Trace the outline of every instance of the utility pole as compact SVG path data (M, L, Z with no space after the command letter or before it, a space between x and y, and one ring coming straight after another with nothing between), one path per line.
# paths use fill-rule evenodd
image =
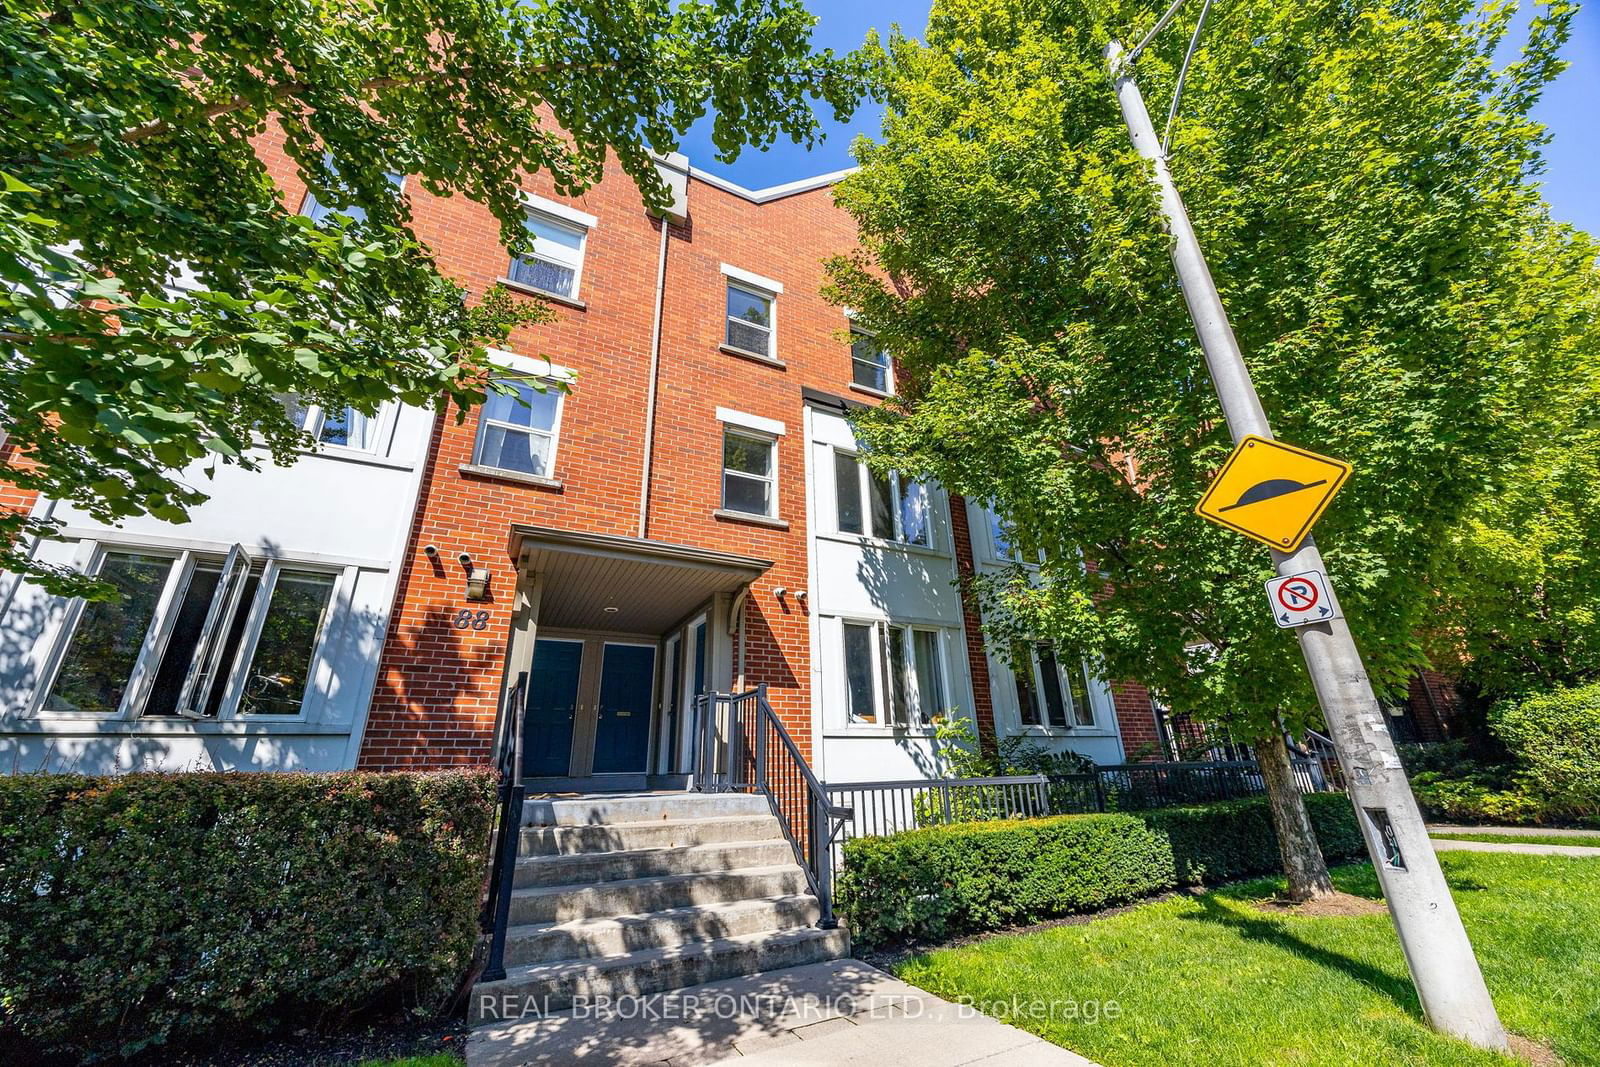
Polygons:
M1337 613L1331 620L1298 627L1298 640L1345 774L1348 790L1427 1019L1433 1028L1484 1048L1505 1051L1508 1043L1348 625ZM1104 50L1121 112L1136 151L1153 164L1161 209L1174 243L1171 255L1233 441L1251 434L1271 439L1271 430L1183 203L1168 170L1159 139L1119 43L1113 40ZM1272 552L1278 576L1326 570L1314 541L1308 537L1294 553Z

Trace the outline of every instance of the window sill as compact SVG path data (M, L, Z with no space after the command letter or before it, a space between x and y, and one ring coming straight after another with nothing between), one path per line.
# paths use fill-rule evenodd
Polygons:
M908 543L859 535L820 532L815 535L820 540L826 540L868 548L902 552L947 560L952 558L951 553L941 549Z
M461 464L458 469L464 475L514 483L563 492L564 486L560 480L546 477L475 464Z
M849 385L849 390L880 399L889 399L893 394L871 387L859 384L852 381Z
M711 513L713 517L720 521L742 523L787 531L790 527L790 523L785 520L719 508Z
M788 364L774 357L742 349L726 344L721 344L718 349L723 353L778 369L786 370Z
M4 729L9 733L56 735L158 735L165 736L290 734L312 736L348 736L352 730L350 723L327 723L309 722L303 717L241 716L232 718L195 720L173 717L158 717L123 719L87 714L77 715L57 713L31 716L20 716L4 721Z
M933 740L936 736L936 726L882 726L863 723L825 729L824 734L825 738L849 738L888 739L909 737Z
M542 298L551 302L585 312L588 307L584 301L503 277L496 280L498 283L508 289L521 294Z
M1046 727L1030 725L1023 725L1012 729L1010 736L1022 736L1055 739L1094 738L1102 738L1114 736L1112 732L1103 728L1083 726L1074 728Z

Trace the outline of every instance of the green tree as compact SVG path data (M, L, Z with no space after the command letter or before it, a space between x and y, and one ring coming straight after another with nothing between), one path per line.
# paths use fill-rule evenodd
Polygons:
M441 0L149 0L3 1L0 46L7 73L0 95L0 423L24 459L0 470L6 480L79 505L104 522L146 513L179 522L206 494L175 476L192 463L287 461L308 441L284 414L280 396L371 413L385 399L427 405L443 397L461 412L484 398L482 346L539 314L517 310L503 293L469 294L444 275L410 230L410 206L386 175L402 173L433 195L462 195L492 209L507 247L528 250L518 187L524 175L544 171L563 194L576 194L599 180L609 151L655 207L668 199L650 154L669 150L710 105L716 112L714 139L724 159L783 135L801 143L816 139L815 100L847 115L862 91L863 60L811 49L812 18L796 0L558 0L543 4ZM321 228L287 211L254 146L271 123L319 201L346 212ZM19 516L0 516L0 567L34 573L60 589L64 575L42 573L21 552L22 534L43 532Z
M1176 708L1218 724L1281 760L1281 733L1320 724L1293 635L1276 631L1262 598L1272 565L1265 551L1196 517L1192 508L1231 446L1174 278L1147 168L1131 151L1100 53L1108 38L1137 39L1155 20L1155 7L1124 2L1091 9L1083 0L946 0L934 6L925 41L889 41L882 142L857 144L861 168L838 191L863 233L860 252L832 263L832 294L893 350L905 369L903 397L858 421L877 461L935 477L952 490L996 504L1022 542L1048 556L1036 585L1012 576L977 583L994 647L1040 638L1152 687ZM1528 453L1538 413L1570 389L1594 354L1574 347L1570 292L1596 286L1592 245L1549 219L1535 184L1544 133L1528 113L1555 74L1572 9L1554 4L1535 16L1519 60L1498 71L1492 60L1512 11L1458 0L1249 1L1214 7L1172 134L1172 164L1275 430L1284 439L1354 462L1355 474L1317 530L1374 682L1394 693L1424 661L1418 634L1441 551L1471 505L1504 484L1508 458ZM1168 30L1135 67L1153 107L1169 100L1187 34Z

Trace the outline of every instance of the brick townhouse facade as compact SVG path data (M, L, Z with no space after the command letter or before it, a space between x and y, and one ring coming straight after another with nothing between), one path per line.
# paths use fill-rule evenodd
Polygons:
M129 618L23 596L42 621L29 630L8 615L1 629L15 635L0 674L9 687L0 743L33 753L40 729L80 746L86 769L130 769L153 734L179 763L272 768L415 768L481 764L490 760L507 691L527 672L525 772L553 788L631 788L670 781L683 770L694 695L766 686L771 703L821 777L837 781L923 777L940 770L930 724L937 715L970 715L983 740L1018 734L1107 763L1162 756L1162 722L1144 690L1038 654L1020 678L985 646L975 605L959 591L962 576L1017 563L997 519L979 504L896 475L880 479L861 465L847 413L893 392L893 363L821 294L827 258L852 249L854 224L832 201L833 174L756 192L696 171L678 156L659 164L677 199L667 219L647 213L635 184L614 163L584 196L561 198L541 176L524 186L536 254L513 262L487 209L407 184L418 236L472 295L503 282L518 300L545 302L555 319L519 329L492 359L528 403L495 399L463 418L402 408L383 433L351 434L356 415L313 414L323 446L293 466L255 474L304 497L354 494L313 462L327 453L367 482L404 467L384 490L385 512L365 497L347 524L373 526L368 542L329 553L314 521L289 536L305 562L237 529L238 493L221 490L186 542L150 522L143 534L99 530L86 518L70 523L77 547L57 553L84 566L171 566L150 606L125 688L74 667L74 641L95 627L128 629ZM263 700L257 620L294 604L262 586L316 578L330 555L343 565L298 648L276 653L302 670L273 676L305 691ZM242 648L183 628L229 581L232 569L257 592ZM225 665L182 691L211 690L210 712L175 719L140 672L177 684L187 657ZM319 210L270 136L260 149L291 210Z

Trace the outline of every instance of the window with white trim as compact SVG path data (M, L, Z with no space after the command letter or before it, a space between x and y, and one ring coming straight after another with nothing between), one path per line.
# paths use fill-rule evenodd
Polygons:
M314 437L318 442L367 451L375 451L378 441L378 430L383 414L382 410L369 416L352 407L337 409L325 409L318 405L302 405L296 397L283 397L284 407L294 425Z
M505 377L496 381L514 390L513 396L491 391L480 412L478 435L474 455L474 464L540 477L552 477L564 393L551 382Z
M848 721L858 724L924 727L946 708L948 702L940 630L933 628L882 621L869 622L843 621L841 649Z
M560 220L530 208L526 213L525 225L534 245L530 254L512 256L508 272L510 280L553 295L575 300L579 290L588 229L576 224Z
M895 471L875 473L855 454L836 449L834 453L835 512L837 533L855 534L927 547L932 547L930 492L926 484Z
M1030 650L1019 646L1013 651L1011 669L1021 725L1056 729L1096 726L1095 712L1090 696L1090 677L1087 663L1061 665L1049 645L1039 644Z
M215 718L224 715L297 716L301 713L339 579L334 573L277 560L252 560L239 545L222 558L187 552L172 556L139 549L108 549L102 554L98 575L119 590L116 599L81 604L41 708L44 712L159 717Z
M776 438L753 430L725 425L723 438L722 510L776 519L777 498L776 485Z
M1033 565L1043 562L1043 551L1025 552L1015 542L1010 525L1000 514L992 509L985 509L988 520L992 559L997 562L1022 563Z
M323 203L309 187L301 204L300 213L319 225L330 216L336 213L344 215L357 222L364 222L367 218L367 213L364 207L357 205L335 206ZM404 175L385 171L385 179L398 191L403 188Z
M728 347L767 358L775 358L773 339L773 295L741 283L728 281L726 296L726 323L725 342Z
M851 336L852 382L858 386L885 394L893 392L893 378L892 363L889 353L878 341L875 335L856 329Z

